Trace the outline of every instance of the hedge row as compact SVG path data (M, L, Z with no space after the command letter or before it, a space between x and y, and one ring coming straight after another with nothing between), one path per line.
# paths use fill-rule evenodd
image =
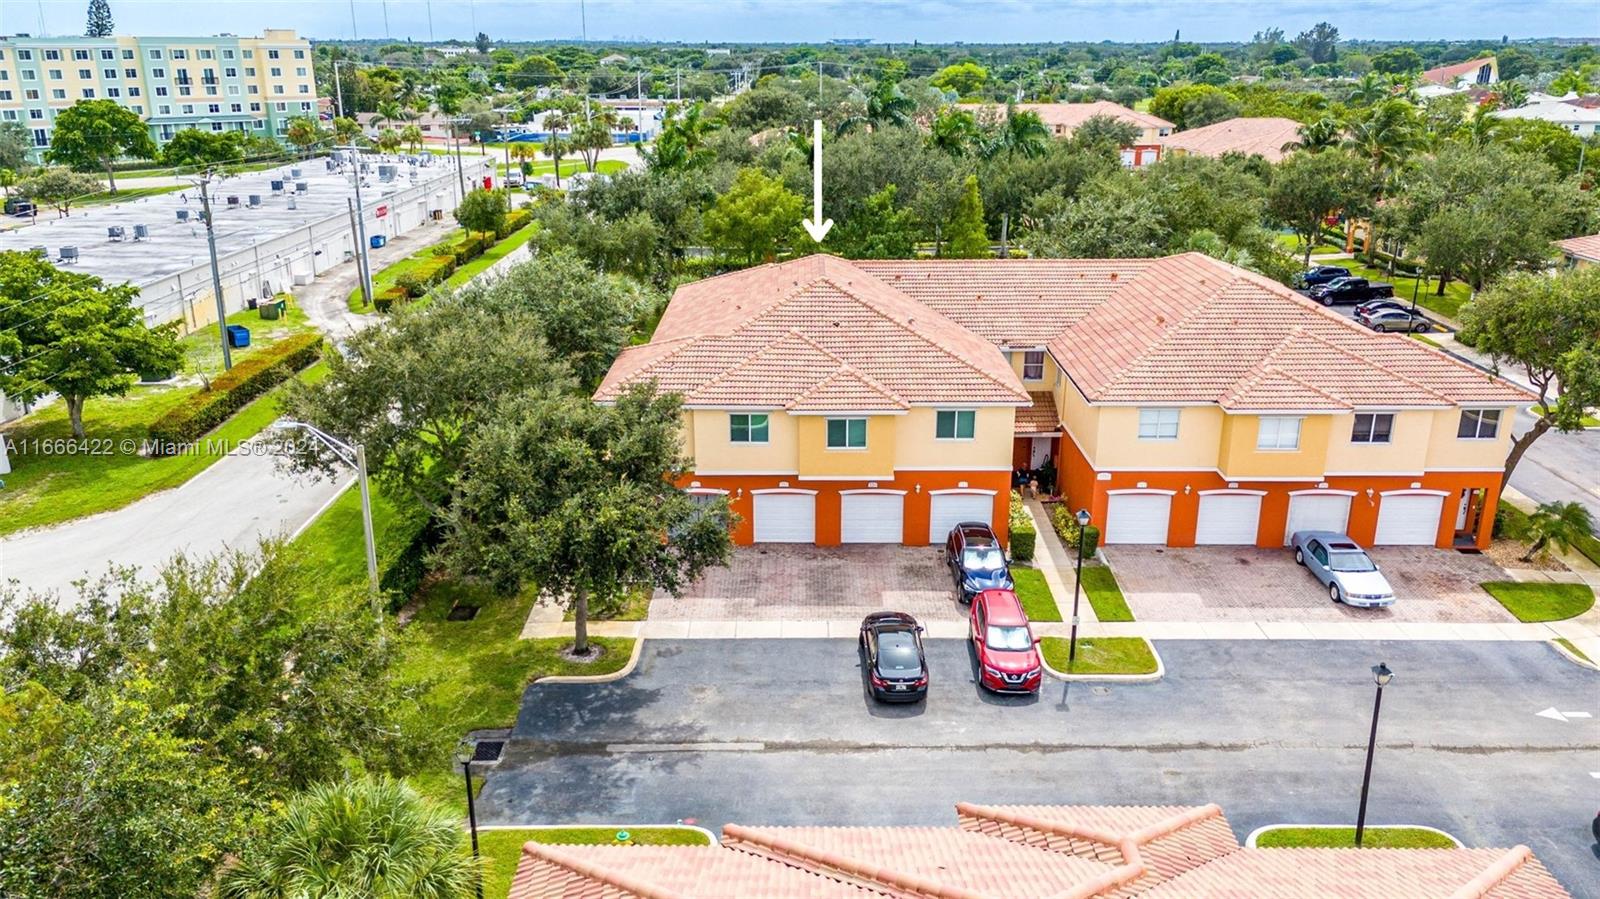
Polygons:
M1055 504L1051 512L1051 523L1058 536L1069 551L1076 552L1080 528L1069 502ZM1086 556L1092 555L1098 546L1100 537L1100 529L1092 524L1083 529L1083 550Z
M320 358L323 348L321 334L305 333L291 336L254 353L227 372L212 380L209 387L197 391L158 419L149 428L151 453L158 456L175 454L224 422L251 401Z
M443 529L434 518L429 517L416 530L408 544L394 556L380 577L380 589L387 598L388 609L393 613L415 596L430 570L428 560L432 551L440 542L443 536Z
M462 266L486 253L500 241L532 223L532 211L520 209L507 215L504 225L496 235L468 233L452 244L398 276L395 285L374 296L374 305L378 312L387 312L397 303L424 296L430 289L444 282Z
M1032 518L1027 511L1020 492L1013 490L1010 495L1009 521L1008 525L1010 537L1010 554L1013 559L1024 562L1031 561L1035 555L1037 531Z

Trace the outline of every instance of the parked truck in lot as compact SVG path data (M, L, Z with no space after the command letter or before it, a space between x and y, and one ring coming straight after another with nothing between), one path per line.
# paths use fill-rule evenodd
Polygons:
M1312 288L1308 292L1310 297L1326 306L1338 304L1356 304L1394 296L1393 285L1385 282L1377 282L1359 277L1343 277Z

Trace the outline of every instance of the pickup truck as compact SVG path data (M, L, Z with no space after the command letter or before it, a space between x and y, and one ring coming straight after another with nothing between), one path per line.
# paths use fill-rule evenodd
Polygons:
M1314 287L1308 292L1310 297L1326 306L1337 304L1353 304L1394 296L1393 285L1383 282L1372 282L1365 278L1355 277L1335 278L1325 285Z

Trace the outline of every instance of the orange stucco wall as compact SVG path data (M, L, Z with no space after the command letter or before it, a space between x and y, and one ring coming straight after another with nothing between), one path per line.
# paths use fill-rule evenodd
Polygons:
M840 544L840 491L868 489L870 483L859 480L837 481L801 480L792 476L759 476L753 475L705 476L696 474L685 477L679 484L686 488L697 482L700 488L727 490L731 509L738 517L733 533L735 544L746 545L753 543L753 505L752 490L776 488L781 486L816 491L816 545L836 545ZM930 491L964 487L994 491L993 527L1003 541L1008 541L1010 475L1009 471L907 471L897 473L893 479L870 482L879 490L904 490L903 543L907 545L927 545L930 510Z

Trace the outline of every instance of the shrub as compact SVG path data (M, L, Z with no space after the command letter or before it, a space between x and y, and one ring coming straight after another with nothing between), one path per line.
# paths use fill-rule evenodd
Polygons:
M417 592L430 569L428 562L431 552L443 538L443 529L435 519L428 518L416 530L408 544L389 561L380 578L379 587L386 597L389 610L393 613L408 602Z
M395 280L395 287L405 291L406 295L410 297L418 297L425 293L428 286L420 266L399 274Z
M294 335L256 352L211 382L209 388L198 390L154 422L149 430L152 455L161 456L175 454L224 422L249 402L320 358L324 344L320 334L308 333Z
M1058 536L1070 551L1075 552L1080 530L1075 514L1067 502L1056 504L1051 514L1051 523ZM1099 542L1100 532L1097 526L1091 524L1084 531L1084 550L1086 555L1093 553Z
M374 308L381 313L387 313L398 303L402 303L410 297L409 293L404 287L396 286L380 292L374 296Z
M1037 533L1032 517L1028 513L1019 492L1012 491L1010 497L1009 521L1008 526L1010 538L1010 554L1013 559L1026 562L1033 560L1035 553Z

